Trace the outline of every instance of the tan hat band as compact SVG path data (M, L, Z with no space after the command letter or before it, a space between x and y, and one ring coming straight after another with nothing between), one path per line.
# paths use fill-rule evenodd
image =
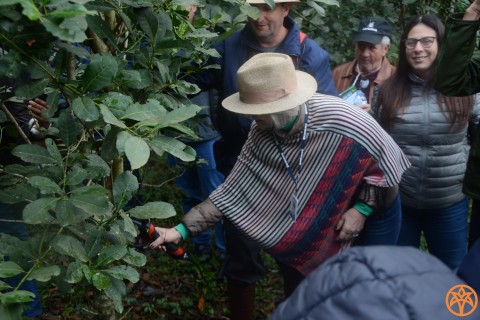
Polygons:
M297 85L296 81L292 81L286 85L288 87L280 88L273 88L266 91L259 92L257 91L239 91L239 98L243 103L252 104L258 104L267 103L271 102L276 101L292 93L297 89Z

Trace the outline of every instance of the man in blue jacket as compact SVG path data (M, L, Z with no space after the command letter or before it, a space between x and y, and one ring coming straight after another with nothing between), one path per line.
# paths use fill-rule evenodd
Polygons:
M314 76L318 84L317 92L325 94L338 95L332 78L328 53L317 45L316 41L306 38L297 25L288 15L292 5L299 1L285 0L275 1L275 7L271 8L262 0L247 0L247 2L259 9L260 14L257 20L250 19L244 28L214 46L221 58L213 58L211 63L220 65L220 69L207 69L190 80L195 83L204 91L215 88L219 91L219 101L239 91L237 85L236 72L241 65L254 55L261 52L274 52L283 53L291 56L296 68ZM226 255L220 272L227 280L229 303L232 320L240 319L245 320L254 319L254 305L255 283L263 277L265 272L259 249L252 243L243 238L229 222L225 220L224 225L226 236ZM217 169L227 176L231 170L240 152L249 132L252 120L246 117L230 112L220 105L213 120L223 139L216 147L217 157Z

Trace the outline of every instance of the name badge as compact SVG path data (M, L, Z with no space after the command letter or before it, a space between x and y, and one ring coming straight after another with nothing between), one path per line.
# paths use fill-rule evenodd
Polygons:
M295 222L298 216L298 203L299 201L296 195L292 195L290 202L289 213L290 216L293 222Z

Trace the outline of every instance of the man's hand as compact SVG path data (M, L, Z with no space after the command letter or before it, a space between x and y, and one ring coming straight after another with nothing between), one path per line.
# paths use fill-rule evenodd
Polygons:
M466 11L464 15L463 20L478 20L480 17L480 0L476 0L472 2L472 3Z
M158 227L155 227L155 230L159 233L159 237L149 245L152 249L160 247L165 250L165 248L161 245L164 243L170 243L168 242L178 243L182 238L181 234L174 228L167 229Z
M337 238L337 241L349 241L357 237L362 230L364 226L367 217L362 214L355 209L351 208L345 212L338 223L335 230L340 232Z
M371 105L369 104L363 104L359 107L362 109L367 112L369 112L371 108Z
M49 107L45 101L41 99L37 98L35 100L31 100L29 101L28 108L32 117L36 119L38 121L38 125L43 128L48 129L50 125L50 122L46 119L41 116L41 112L44 110L48 110L50 108Z

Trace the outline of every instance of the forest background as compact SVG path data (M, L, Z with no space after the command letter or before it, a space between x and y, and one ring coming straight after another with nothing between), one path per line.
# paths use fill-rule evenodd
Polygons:
M202 106L192 105L186 97L199 91L197 87L182 80L186 75L215 67L207 65L208 57L218 54L210 48L213 43L242 28L248 16L255 18L258 11L241 0L123 0L101 1L77 0L0 0L0 78L24 79L19 87L0 87L0 119L2 136L18 128L5 106L6 101L24 101L44 95L51 108L42 115L50 120L52 126L43 132L46 137L43 147L33 143L24 135L25 144L14 147L13 152L19 159L18 164L0 167L0 203L25 203L22 222L28 224L30 239L26 241L2 234L0 238L0 252L10 260L0 262L0 279L20 275L23 280L34 279L39 283L46 319L228 319L224 282L215 278L220 262L218 254L207 260L175 260L158 251L138 250L134 245L138 230L132 219L148 219L155 224L174 225L182 214L174 179L182 171L167 166L165 160L167 153L196 166L195 151L179 140L186 137L197 138L196 133L184 121L195 117ZM364 0L306 0L295 6L290 14L308 36L329 52L332 67L353 58L352 38L360 19L371 16L385 18L393 25L393 40L388 59L395 63L398 53L398 40L404 23L415 14L433 13L444 19L451 12L464 11L469 4L466 0L444 1L408 0L386 1ZM269 272L259 286L257 298L257 315L259 319L267 318L281 298L281 281L272 260L265 256ZM0 280L0 319L20 319L24 301L31 299L32 293L13 288ZM199 13L193 26L188 20L185 5L199 5ZM184 245L188 252L191 244L187 241Z

